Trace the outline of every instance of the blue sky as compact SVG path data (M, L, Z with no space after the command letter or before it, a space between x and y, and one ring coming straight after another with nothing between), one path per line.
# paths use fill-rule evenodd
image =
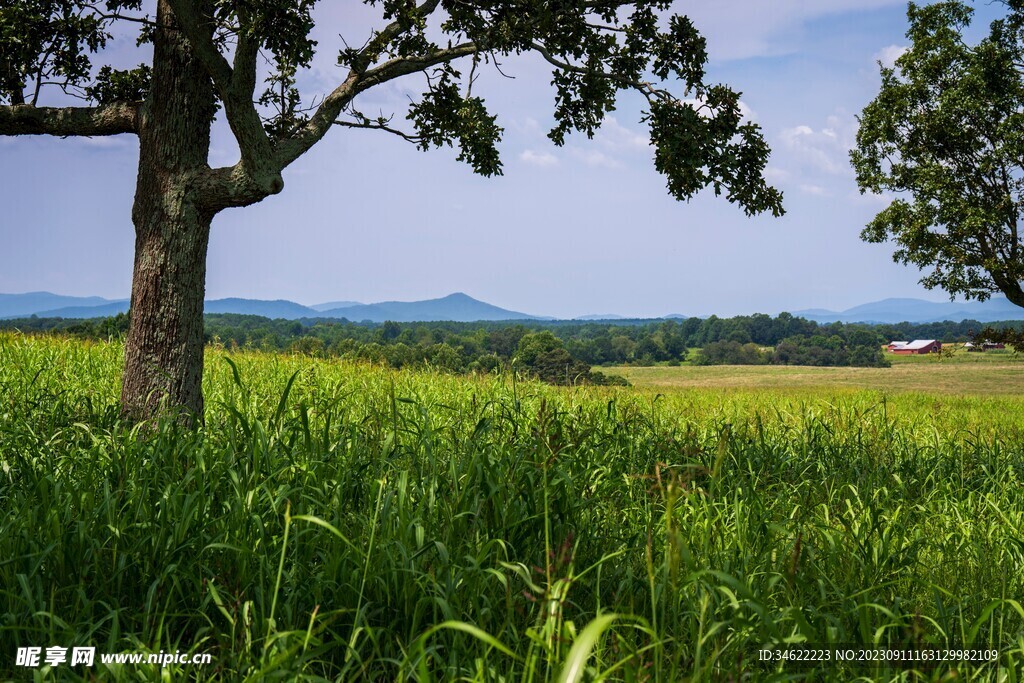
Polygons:
M513 80L490 71L476 86L504 127L504 177L478 178L447 149L425 153L385 133L338 129L286 172L284 192L252 207L224 212L215 219L209 254L207 297L286 298L308 304L331 300L415 300L459 291L517 311L564 317L595 313L723 315L815 308L841 309L880 298L904 296L943 300L943 293L921 289L916 271L892 263L890 246L862 244L858 233L885 201L859 195L846 156L856 130L856 115L873 97L879 84L877 59L891 60L904 43L906 2L881 0L718 0L678 4L678 13L689 13L708 38L711 78L743 91L743 102L773 148L768 177L785 192L786 217L747 218L738 208L707 193L685 204L671 200L653 167L639 101L627 96L593 141L579 135L557 149L546 138L552 104L549 70L538 58L509 59L502 68ZM130 290L134 233L130 220L138 149L133 139L71 140L0 137L0 293L45 290L66 294L126 297ZM302 83L307 96L325 91L342 74L330 66L335 36L371 19L368 9L350 2L323 2L318 31L325 53ZM367 113L399 111L422 84L415 78L364 95L359 105ZM238 154L222 126L215 137L211 164L232 164ZM128 37L112 45L112 62L141 61ZM998 6L977 3L976 29L995 17Z

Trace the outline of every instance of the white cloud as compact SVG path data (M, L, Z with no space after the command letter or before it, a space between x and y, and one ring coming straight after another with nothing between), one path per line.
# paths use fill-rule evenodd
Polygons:
M849 151L854 146L857 127L856 119L848 114L842 113L827 117L825 126L817 130L805 124L785 129L779 135L782 150L793 162L810 170L834 175L851 176L852 172L848 160Z
M588 166L601 167L613 169L621 167L621 164L615 159L598 150L583 148L573 148L571 151L574 157L578 159Z
M773 154L771 166L766 169L765 176L774 185L790 192L813 197L826 197L843 198L853 202L852 194L856 192L855 175L849 161L849 152L855 146L858 124L855 116L840 109L820 123L804 123L784 129L772 141Z
M830 193L825 188L815 184L807 183L799 184L799 189L804 193L816 196L830 196Z
M742 120L749 122L757 122L758 117L756 111L751 108L747 103L740 99L739 108Z
M623 125L613 116L607 116L591 140L582 135L576 135L569 138L571 142L566 149L574 159L588 166L614 169L620 168L631 159L637 159L648 164L651 154L651 142L646 130L641 132Z
M790 172L775 166L770 165L765 168L763 175L769 183L778 184L784 183L790 180L792 176Z
M874 62L880 62L885 68L891 68L895 65L895 61L901 56L907 52L908 46L891 45L883 48L873 56Z
M617 152L622 151L639 151L648 152L651 145L650 138L646 131L640 133L620 124L614 116L607 116L600 129L596 132L594 140L599 144L609 150Z
M812 21L851 12L860 12L895 6L905 7L906 0L774 0L768 3L764 0L718 0L714 2L688 3L677 11L687 14L707 38L709 53L714 60L730 60L790 53L797 49L802 30Z
M871 192L861 193L858 191L853 191L848 194L848 199L854 203L869 205L875 207L884 207L889 205L893 201L899 197L896 194L888 192L877 194Z
M557 157L550 153L545 151L536 151L531 149L527 149L521 153L519 157L522 162L531 165L541 167L549 167L557 165L559 161Z
M523 118L512 117L507 120L507 127L524 135L528 135L537 138L543 137L546 131L542 130L540 124L535 118L527 116Z
M138 145L135 136L129 135L117 135L115 136L77 137L68 138L65 142L88 150L103 151L114 151L129 150Z

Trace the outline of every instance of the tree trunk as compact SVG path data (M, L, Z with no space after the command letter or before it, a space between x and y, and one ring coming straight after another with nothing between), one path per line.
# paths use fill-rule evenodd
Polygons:
M203 316L207 251L212 214L202 209L195 183L208 168L210 129L215 111L213 86L181 32L174 29L174 17L165 0L158 1L157 28L155 33L152 90L139 115L140 158L133 214L136 238L130 326L126 343L121 408L128 418L142 419L154 416L161 405L180 410L187 421L202 422Z

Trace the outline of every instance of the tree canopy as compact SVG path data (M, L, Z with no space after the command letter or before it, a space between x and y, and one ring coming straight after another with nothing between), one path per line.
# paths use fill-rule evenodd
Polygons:
M1024 185L1024 2L1008 0L1006 17L992 23L988 35L974 46L963 38L974 11L962 1L946 1L924 6L908 5L910 47L891 67L881 66L881 92L863 111L852 160L861 192L896 194L894 200L869 223L862 233L863 240L879 243L891 240L897 245L893 260L927 270L921 284L980 301L1002 291L1013 303L1024 307L1024 252L1019 231Z
M551 65L555 97L550 140L560 146L574 130L592 137L624 89L644 96L656 165L673 197L685 200L708 186L749 213L782 213L781 194L761 179L769 151L757 124L741 119L738 93L725 85L705 83L706 42L687 16L664 16L672 3L665 0L585 2L423 0L364 0L381 14L381 25L367 36L347 36L333 49L340 70L337 86L328 93L300 93L299 75L325 47L312 38L316 0L167 0L169 22L184 35L210 81L243 156L237 166L212 170L207 189L214 209L250 204L282 188L280 173L335 126L376 129L400 135L424 149L452 145L475 172L488 176L502 173L498 144L504 130L471 86L484 67L500 68L508 57L534 51ZM161 22L143 0L0 0L0 106L0 124L0 134L103 135L138 132L137 112L150 93L152 69L147 63L129 71L92 63L118 22L138 25L140 45L151 42ZM368 115L358 108L357 96L375 86L416 72L424 76L423 96L408 107L405 130L388 115ZM41 107L54 88L92 103L91 107Z

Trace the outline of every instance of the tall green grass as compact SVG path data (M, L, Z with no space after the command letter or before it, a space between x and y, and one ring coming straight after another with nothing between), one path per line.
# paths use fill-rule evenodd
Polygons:
M556 389L507 377L460 378L263 354L208 353L206 425L193 433L169 419L132 427L117 417L120 346L4 335L0 337L0 675L66 680L405 680L530 681L823 680L1021 680L1024 638L1024 399L960 399L864 392L820 395L690 391L665 396L628 389ZM897 646L995 647L1002 653L997 666L954 665L914 672L883 667L800 669L757 662L758 648L791 641ZM14 649L27 645L95 646L106 652L210 652L211 666L15 669Z

